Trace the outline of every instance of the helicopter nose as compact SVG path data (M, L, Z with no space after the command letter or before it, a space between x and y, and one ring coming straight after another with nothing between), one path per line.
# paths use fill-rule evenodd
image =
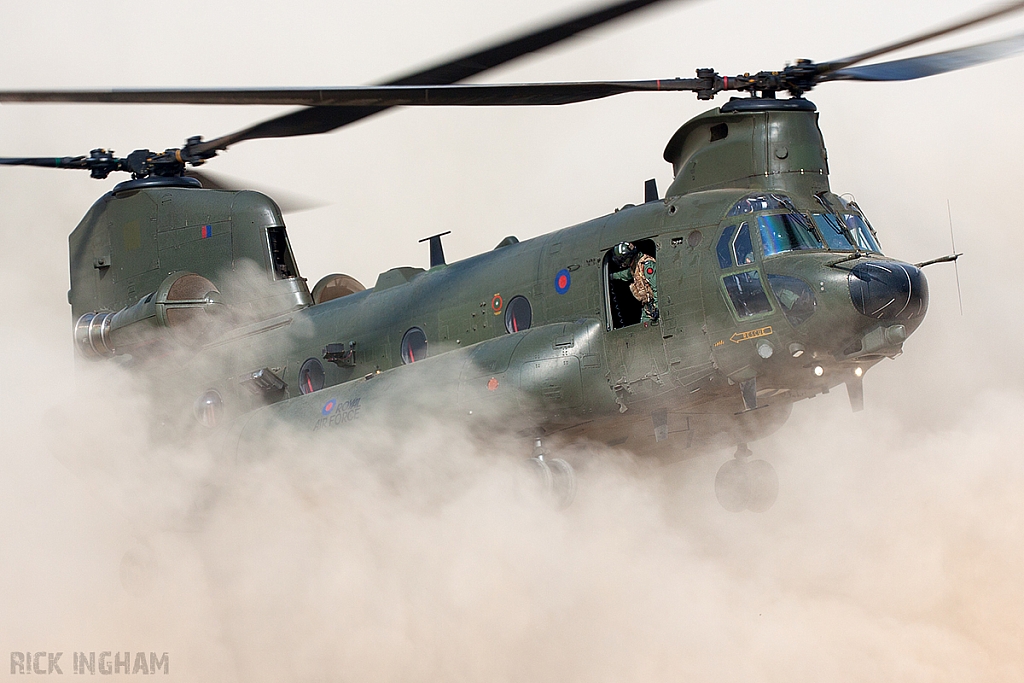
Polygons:
M920 269L912 265L900 262L890 262L870 261L856 265L849 273L849 290L854 305L862 315L881 320L911 320L924 316L928 305L928 292L927 281Z

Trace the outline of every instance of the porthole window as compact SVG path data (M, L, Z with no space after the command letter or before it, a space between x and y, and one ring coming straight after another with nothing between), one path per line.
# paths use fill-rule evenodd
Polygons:
M422 360L427 357L427 339L425 334L419 327L413 327L408 330L403 337L401 345L401 350L402 360L404 364L409 364Z
M194 414L197 420L204 426L210 428L216 427L222 421L223 411L223 402L219 393L214 390L209 390L200 396L196 401L194 405Z
M508 302L505 312L505 325L508 333L513 333L529 329L532 323L532 307L528 300L522 296L515 296Z
M314 358L309 358L304 362L300 368L298 377L299 381L299 389L302 394L309 394L322 389L325 384L325 373L322 365L318 359Z

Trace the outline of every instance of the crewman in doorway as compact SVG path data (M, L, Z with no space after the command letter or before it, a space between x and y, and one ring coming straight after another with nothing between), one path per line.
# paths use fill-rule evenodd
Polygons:
M656 324L660 317L657 300L656 267L656 259L642 252L631 242L623 242L614 246L612 254L612 262L619 269L610 275L611 278L628 282L631 293L641 303L642 309L640 322L646 325Z

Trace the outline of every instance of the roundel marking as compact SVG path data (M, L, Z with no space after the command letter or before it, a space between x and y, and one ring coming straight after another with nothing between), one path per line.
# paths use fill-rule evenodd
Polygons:
M499 315L503 307L503 301L502 297L500 293L496 293L493 297L491 303L491 308L495 315Z
M648 275L652 275L654 274L654 270L653 267L649 266L646 269L646 274Z
M332 412L336 405L336 399L331 399L323 406L322 410L322 414L325 416L329 415Z
M571 283L571 277L569 271L566 269L562 269L556 274L554 282L555 289L558 294L565 294L570 289Z

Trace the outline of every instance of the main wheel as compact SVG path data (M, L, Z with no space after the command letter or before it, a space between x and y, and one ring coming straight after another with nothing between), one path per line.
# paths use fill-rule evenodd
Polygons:
M722 507L731 512L740 512L746 509L751 498L751 489L748 463L742 460L732 459L723 464L718 471L715 480L715 494Z
M527 460L527 466L535 476L541 490L547 493L552 490L553 482L553 473L546 460L542 457L533 457Z
M765 460L754 460L747 463L747 469L749 492L749 498L747 504L747 509L756 513L765 512L772 507L777 498L779 486L778 476L773 466Z

